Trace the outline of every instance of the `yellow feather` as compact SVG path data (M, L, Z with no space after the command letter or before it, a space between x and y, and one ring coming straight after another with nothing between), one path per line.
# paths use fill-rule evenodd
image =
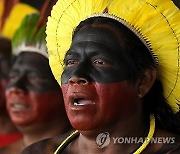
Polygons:
M2 16L4 8L4 4L2 0L0 0L0 29L1 27L2 22L1 24L2 21Z
M0 0L0 20L3 12L4 7L3 4L4 4L2 0Z
M12 10L3 27L2 32L3 36L8 37L6 38L12 39L14 33L19 26L22 20L25 16L29 14L36 13L39 11L34 8L26 4L20 3L19 3L15 5Z

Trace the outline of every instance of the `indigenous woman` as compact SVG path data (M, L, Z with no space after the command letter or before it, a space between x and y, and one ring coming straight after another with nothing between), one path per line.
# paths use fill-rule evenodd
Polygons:
M92 0L59 0L53 9L47 25L47 43L51 68L56 79L62 86L63 95L67 114L70 121L75 130L71 134L67 134L60 137L42 141L27 148L23 154L36 153L92 154L96 153L111 154L109 153L117 154L121 153L125 154L154 153L180 153L180 139L178 135L179 124L175 115L179 111L180 93L180 74L179 70L180 34L180 11L171 0L102 0L98 1ZM130 138L144 139L142 142L135 142L131 140L129 144L124 142L118 143L115 139L119 137L123 139ZM166 138L174 141L171 142L161 141Z
M15 128L6 110L5 93L5 88L8 81L8 74L11 66L12 60L11 40L15 32L20 25L21 22L24 17L28 14L37 13L42 9L42 13L44 14L44 18L42 19L46 19L48 13L50 8L52 7L52 3L55 3L56 0L51 0L51 2L48 0L31 1L27 0L0 0L0 147L3 147L13 143L14 142L22 138L22 134ZM22 32L24 32L23 29ZM46 5L43 4L45 3Z
M45 37L45 27L43 27L38 30L39 15L35 14L27 16L22 22L22 24L15 34L13 41L13 48L15 53L17 53L17 58L10 72L9 77L9 81L6 89L7 109L9 113L11 119L14 124L19 130L23 135L23 139L3 149L1 149L0 153L3 154L19 153L25 147L39 140L59 135L68 131L71 127L69 121L65 112L61 89L59 85L52 74L48 61L48 56L46 52Z
M10 70L12 63L12 57L11 42L10 40L3 37L0 37L0 147L3 147L13 143L14 142L22 138L22 137L21 133L18 132L11 120L6 109L5 89L6 86L8 81L8 74Z

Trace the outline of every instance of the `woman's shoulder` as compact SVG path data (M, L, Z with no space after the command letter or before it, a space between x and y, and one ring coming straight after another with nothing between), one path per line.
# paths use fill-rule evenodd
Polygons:
M156 152L155 154L161 154L159 153L168 154L180 154L180 143L176 144L178 143L170 144L164 143L166 144L162 144L164 145L157 151Z
M9 145L5 147L0 148L0 154L9 154L20 153L23 148L23 144L24 146L22 139L18 141L16 141L16 142Z
M159 129L157 129L150 143L149 148L147 148L147 151L155 154L161 154L159 153L168 154L179 154L180 152L180 136L177 134L171 133L171 132Z
M179 154L180 152L180 135L176 134L166 131L160 130L158 137L160 138L161 136L161 142L163 143L161 148L156 152L158 153L162 153L175 154Z
M62 142L71 134L73 134L71 133L75 131L70 131L66 133L56 137L45 139L32 144L24 149L21 154L30 154L41 153L45 154L54 153Z

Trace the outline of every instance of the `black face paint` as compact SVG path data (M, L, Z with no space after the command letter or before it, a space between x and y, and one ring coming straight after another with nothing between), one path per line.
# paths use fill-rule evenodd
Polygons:
M54 89L58 89L60 88L53 76L49 66L48 61L46 58L41 55L37 53L28 52L24 52L20 54L19 54L10 72L9 77L9 82L7 86L7 89L9 89L13 87L15 87L25 91L34 91L41 92L48 91Z
M111 27L107 26L103 28L94 26L94 27L90 26L86 26L79 31L73 39L72 44L70 48L65 57L65 69L62 75L62 84L66 84L71 77L79 77L84 78L90 82L106 83L110 83L117 82L128 79L129 75L129 72L127 64L123 55L121 44L123 44L122 39L119 34L114 33Z

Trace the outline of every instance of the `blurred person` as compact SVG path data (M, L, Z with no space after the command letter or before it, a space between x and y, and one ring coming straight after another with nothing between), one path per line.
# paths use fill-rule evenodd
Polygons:
M12 123L6 110L5 99L5 87L8 81L8 75L10 68L12 64L12 59L13 61L14 57L12 57L11 41L12 37L13 36L15 31L19 25L21 21L24 16L30 13L38 12L38 10L32 6L28 5L27 2L19 3L19 0L0 0L0 77L1 81L0 88L0 125L0 130L1 134L0 139L0 145L2 146L6 146L21 138L22 138L22 136ZM21 10L21 13L19 13L19 10Z
M25 147L33 143L42 139L48 138L62 134L68 131L71 127L65 111L61 89L54 77L49 66L48 60L48 56L46 52L45 37L45 27L38 29L39 14L34 14L26 16L22 23L22 24L15 34L13 40L14 52L18 54L15 62L10 72L9 77L9 81L6 89L7 109L9 113L11 119L14 124L23 135L23 139L11 145L0 150L0 154L11 154L18 153Z
M21 133L19 133L12 122L7 112L6 108L5 89L6 86L8 81L8 74L10 70L12 63L12 57L11 42L10 40L2 37L0 37L0 147L3 147L13 143L14 142L22 138L22 137Z
M15 32L19 26L23 18L28 14L35 13L39 13L42 8L42 13L46 14L49 10L47 12L46 6L48 9L52 7L52 3L56 1L54 0L50 3L49 0L30 1L28 0L0 0L0 49L0 61L1 77L0 92L1 114L0 118L1 128L0 133L6 132L10 132L12 134L1 134L0 139L0 144L1 146L5 146L12 142L17 140L18 139L22 138L22 136L17 130L12 123L6 111L5 106L4 89L7 83L7 79L9 70L11 65L11 40ZM41 19L44 19L48 17L45 17Z

